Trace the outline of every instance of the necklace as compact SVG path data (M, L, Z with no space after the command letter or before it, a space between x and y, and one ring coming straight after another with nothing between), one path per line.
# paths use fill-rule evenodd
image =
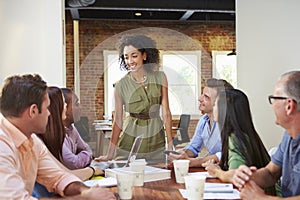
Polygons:
M147 79L147 76L145 75L143 75L143 80L139 81L138 81L133 77L131 73L130 72L130 76L133 81L140 84L145 83Z

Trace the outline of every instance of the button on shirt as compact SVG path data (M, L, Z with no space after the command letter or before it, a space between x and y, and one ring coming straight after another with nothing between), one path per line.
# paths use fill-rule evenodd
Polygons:
M70 128L66 128L66 135L63 146L62 155L63 159L63 163L67 168L72 169L78 169L83 168L90 164L92 160L92 151L88 145L83 140L77 130L73 123Z
M294 139L285 132L282 140L277 150L273 156L271 158L272 162L282 168L282 181L281 179L282 195L284 197L289 197L293 196L300 195L300 134Z
M76 181L80 181L80 179L73 175L62 170L52 159L48 150L38 137L34 134L28 139L24 134L0 114L0 175L1 179L0 184L0 199L16 199L20 200L27 199L36 199L31 196L35 181L37 181L46 186L49 191L54 191L63 196L63 191L67 185Z
M221 155L221 145L222 147L220 132L218 124L214 121L213 121L212 126L211 128L209 122L210 120L207 114L206 114L202 116L202 117L199 121L196 128L194 135L191 141L187 147L185 149L191 150L194 154L195 157L197 157L199 152L204 148L206 148L210 155L216 154L216 155L220 161Z

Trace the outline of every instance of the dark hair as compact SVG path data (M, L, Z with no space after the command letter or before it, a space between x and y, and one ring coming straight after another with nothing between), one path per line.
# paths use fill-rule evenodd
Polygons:
M143 53L147 53L147 57L144 63L144 67L146 71L153 71L153 69L159 67L160 59L159 55L159 51L156 47L154 40L144 35L125 35L120 39L118 48L120 65L121 69L129 70L128 66L126 65L123 53L124 49L125 46L129 46L130 45L134 47L143 54Z
M24 110L33 104L36 104L40 114L42 105L47 89L47 85L38 74L31 75L30 73L25 75L15 75L7 78L2 89L0 100L0 110L4 116L12 116L16 117L20 116L20 114L24 112Z
M51 114L48 119L48 123L46 129L46 133L43 134L39 134L39 136L43 141L51 153L60 161L62 160L62 148L66 133L65 130L63 123L62 117L62 113L64 108L64 104L61 91L60 88L56 87L49 87L48 89L48 93L50 100L50 105L49 110Z
M241 91L236 89L231 89L229 90L221 91L217 102L218 108L218 122L220 126L222 142L222 157L220 163L221 168L224 170L228 170L228 152L229 148L228 143L230 136L235 136L236 141L238 145L236 149L230 149L237 152L238 152L246 162L245 164L249 166L255 166L258 168L264 167L270 160L269 155L264 145L254 127L252 120L250 108L248 99L246 95Z
M61 90L64 96L66 102L69 106L69 104L71 100L68 95L71 94L72 94L72 90L68 88L61 88Z
M211 78L206 81L206 86L210 88L215 88L217 90L217 94L219 94L220 91L227 89L234 89L234 87L229 83L225 80L221 79Z

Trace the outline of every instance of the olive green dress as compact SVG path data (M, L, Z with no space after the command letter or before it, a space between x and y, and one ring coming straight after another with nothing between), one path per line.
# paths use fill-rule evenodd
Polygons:
M165 147L165 133L163 123L160 114L160 107L162 99L162 89L164 81L164 72L160 71L156 71L152 72L148 72L144 83L145 87L142 87L141 84L134 81L129 74L126 75L115 84L116 91L117 91L123 102L124 110L127 114L126 118L123 125L123 130L119 139L118 146L116 153L115 159L127 159L129 153L135 138L140 135L142 135L143 139L142 143L138 152L137 158L145 158L148 162L151 161L159 162L164 161L165 157L163 151Z

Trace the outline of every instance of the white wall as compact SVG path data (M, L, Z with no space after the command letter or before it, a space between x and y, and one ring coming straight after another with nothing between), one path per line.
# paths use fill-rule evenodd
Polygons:
M0 60L0 85L6 77L13 74L34 73L39 73L49 85L65 86L65 47L63 39L64 29L63 21L64 17L64 0L1 0L0 3Z
M274 124L275 120L272 108L267 101L267 96L272 94L275 84L281 74L291 70L300 70L300 24L299 22L300 16L299 10L300 6L300 0L250 0L236 0L237 20L237 51L238 81L238 87L247 93L250 100L250 104L252 111L252 115L255 122L255 126L267 148L278 145L282 137L283 129Z

